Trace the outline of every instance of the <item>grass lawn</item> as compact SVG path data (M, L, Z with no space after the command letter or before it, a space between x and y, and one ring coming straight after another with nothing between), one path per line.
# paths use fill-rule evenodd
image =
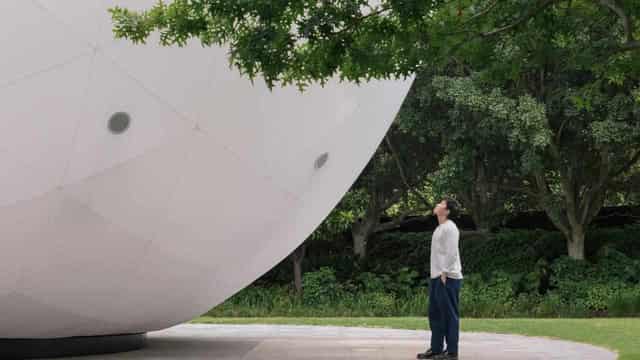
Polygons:
M464 318L461 324L461 331L487 332L549 337L586 343L606 347L619 353L619 360L625 360L640 359L640 318L608 318L586 319L472 319ZM426 318L418 317L359 318L227 318L202 317L193 319L192 323L233 324L279 324L302 325L321 325L394 328L401 329L428 329L428 323Z

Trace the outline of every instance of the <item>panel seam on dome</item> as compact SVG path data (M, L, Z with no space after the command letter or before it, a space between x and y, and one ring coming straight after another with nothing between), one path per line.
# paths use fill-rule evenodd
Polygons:
M173 106L162 97L146 86L145 86L144 82L131 74L114 59L103 51L98 50L97 54L101 55L105 59L112 64L114 69L134 82L139 88L156 101L169 109L177 116L183 120L194 124L197 122L189 116L184 114ZM298 199L298 196L297 196L288 190L282 187L273 180L273 178L265 174L260 173L253 170L256 175L270 182L275 187L288 196ZM235 158L243 163L245 159L241 156L225 143L219 141L215 144L221 147L234 156Z
M84 58L92 55L91 49L87 49L81 53L79 53L68 59L62 62L28 73L0 84L0 90L6 89L16 85L23 81L27 81L59 69L72 64Z
M32 0L32 3L38 8L45 13L61 26L66 29L66 31L72 34L76 34L76 32L65 22L55 15L48 7L43 4L38 0ZM94 43L90 41L83 37L78 37L78 39L85 43L88 48L95 50L98 46ZM90 1L88 0L82 0L85 1Z
M69 172L76 149L78 134L82 118L78 118L76 122L74 129L70 146L70 152L66 162L65 167L57 185L59 187L64 185ZM91 81L93 74L96 57L96 49L92 53L92 55L88 68L85 87L82 97L86 101L88 94L91 87Z

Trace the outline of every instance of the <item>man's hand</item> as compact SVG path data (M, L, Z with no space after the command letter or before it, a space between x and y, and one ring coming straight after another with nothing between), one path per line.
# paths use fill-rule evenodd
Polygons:
M446 284L446 281L447 277L445 273L442 273L440 277L441 279L442 284Z

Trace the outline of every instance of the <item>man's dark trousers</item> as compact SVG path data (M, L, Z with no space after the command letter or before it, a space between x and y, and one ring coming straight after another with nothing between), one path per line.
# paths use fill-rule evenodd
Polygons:
M459 296L462 280L458 279L447 278L445 285L439 277L438 278L431 279L429 290L429 322L432 334L431 337L431 348L434 353L439 353L444 351L444 341L446 337L447 349L449 353L458 353L459 327Z

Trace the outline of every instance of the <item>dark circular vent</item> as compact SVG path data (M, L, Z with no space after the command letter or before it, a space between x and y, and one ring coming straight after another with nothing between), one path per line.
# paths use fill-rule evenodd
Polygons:
M328 159L329 155L329 154L325 152L316 159L315 164L315 168L318 169L322 168L326 163Z
M112 133L116 134L120 134L124 132L129 128L131 119L129 114L125 112L115 112L110 118L108 124L108 128Z

